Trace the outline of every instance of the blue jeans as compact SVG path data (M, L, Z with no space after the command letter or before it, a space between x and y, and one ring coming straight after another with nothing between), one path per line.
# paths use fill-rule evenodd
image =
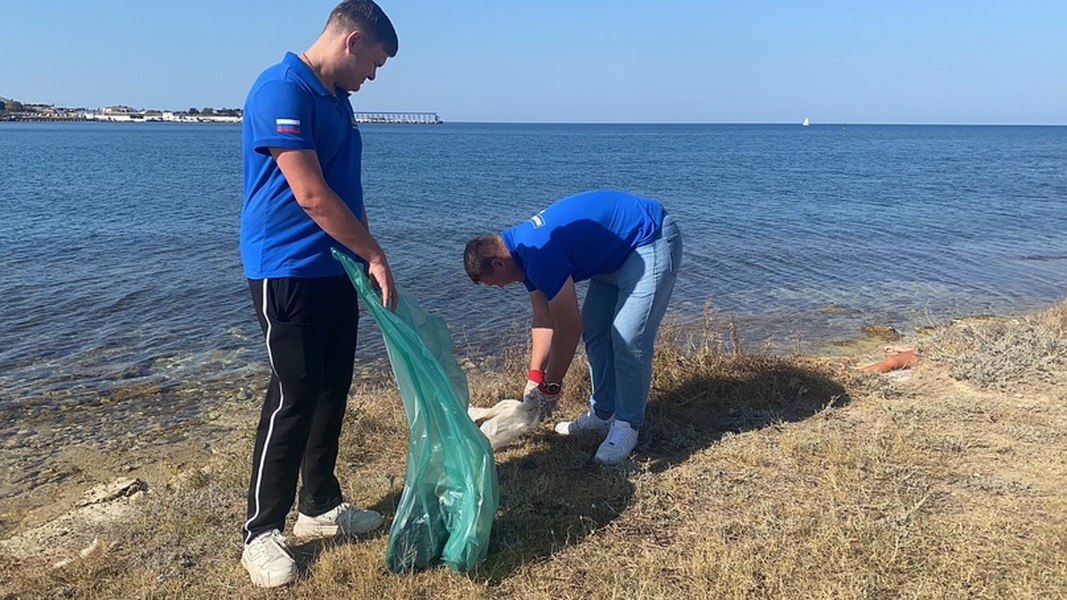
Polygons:
M653 349L658 328L667 309L682 258L682 239L678 228L670 215L666 215L659 236L651 242L632 251L617 271L591 278L582 309L583 337L590 369L592 386L591 407L601 419L612 415L638 429L643 425L651 381Z

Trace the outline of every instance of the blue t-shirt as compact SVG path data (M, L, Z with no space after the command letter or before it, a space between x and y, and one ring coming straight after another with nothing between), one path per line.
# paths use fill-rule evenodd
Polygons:
M342 264L331 257L330 248L335 247L355 256L324 232L298 204L284 176L270 153L270 147L314 150L318 156L326 183L347 205L357 218L363 219L363 195L361 176L361 136L355 125L348 91L326 89L307 65L292 53L287 53L282 62L263 71L249 92L243 114L244 201L241 217L240 247L246 277L253 279L292 277L312 278L343 274Z
M569 276L576 282L618 270L632 250L653 241L661 229L664 212L658 200L635 196L620 191L598 190L578 194L558 200L525 222L502 232L503 241L517 264L526 274L525 285L528 291L539 290L551 301Z

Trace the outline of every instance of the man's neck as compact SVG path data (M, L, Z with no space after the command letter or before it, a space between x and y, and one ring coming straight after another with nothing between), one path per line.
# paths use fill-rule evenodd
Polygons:
M325 72L324 65L327 63L322 59L322 55L317 51L315 46L311 47L299 55L300 60L308 66L325 88L331 92L335 92L335 83L332 77Z

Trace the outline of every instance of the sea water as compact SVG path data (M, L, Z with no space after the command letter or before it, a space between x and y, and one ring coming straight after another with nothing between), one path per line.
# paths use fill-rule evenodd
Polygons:
M528 218L554 199L589 189L616 188L661 199L682 228L685 253L670 312L680 321L698 321L708 307L719 320L734 320L742 340L788 352L858 336L866 324L887 324L903 332L968 314L1025 312L1059 301L1067 286L1067 127L964 126L489 124L448 123L441 125L363 125L365 190L370 229L386 251L400 287L449 324L459 354L493 354L520 335L530 315L522 286L501 290L472 284L461 267L464 242L473 235L498 231ZM0 125L0 207L5 220L0 232L0 406L89 402L130 383L226 389L235 380L264 377L264 352L240 263L238 244L241 180L240 126L223 124L4 123ZM380 361L384 355L379 333L365 318L357 357L360 362Z

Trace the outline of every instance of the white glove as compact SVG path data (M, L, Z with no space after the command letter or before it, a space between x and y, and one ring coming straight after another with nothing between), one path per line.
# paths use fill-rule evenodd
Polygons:
M525 402L527 398L531 398L537 401L539 408L539 420L543 422L559 410L560 393L550 394L543 389L543 385L535 386L524 398Z
M529 401L536 401L539 408L539 421L543 422L558 411L560 393L551 394L546 391L543 384L544 374L543 370L530 369L528 373L526 385L524 389L523 401L525 403Z

